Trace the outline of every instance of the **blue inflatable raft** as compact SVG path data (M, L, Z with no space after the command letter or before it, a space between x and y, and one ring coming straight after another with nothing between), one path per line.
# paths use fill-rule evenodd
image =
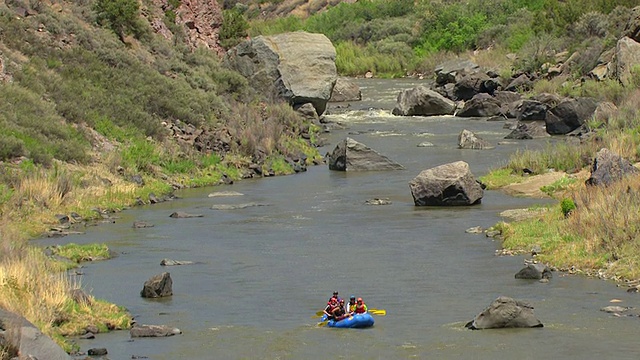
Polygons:
M332 320L328 320L327 326L331 327L340 328L363 328L372 327L374 324L374 319L372 315L368 313L362 314L357 314L338 321ZM322 321L326 321L326 315L322 317Z

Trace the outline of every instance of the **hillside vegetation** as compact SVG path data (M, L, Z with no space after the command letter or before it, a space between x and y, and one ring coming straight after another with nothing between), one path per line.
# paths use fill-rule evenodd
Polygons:
M223 68L217 50L189 47L186 29L176 23L176 14L170 8L163 10L152 1L139 2L135 0L45 1L9 0L0 4L0 203L0 306L23 315L66 346L62 336L81 333L87 325L96 325L101 331L130 327L130 318L124 309L99 301L76 303L70 292L82 285L60 273L68 265L51 262L40 250L30 248L26 240L52 231L64 234L69 224L60 224L59 219L71 214L71 223L90 221L135 204L148 203L152 194L160 198L182 187L213 185L262 174L289 174L294 172L293 163L307 165L320 158L313 142L317 128L294 112L289 105L255 93L241 75ZM158 18L171 33L158 34L153 30Z
M555 53L565 50L573 51L582 48L592 48L591 54L615 44L628 18L630 8L639 5L633 0L610 1L598 0L472 0L468 1L412 0L383 1L379 0L361 0L354 3L343 2L322 12L303 18L294 15L272 19L264 19L256 12L247 11L246 15L252 25L250 31L252 35L279 33L284 31L303 30L327 34L336 47L338 53L337 64L340 74L356 76L370 71L379 76L401 76L418 73L429 74L438 60L468 51L487 49L495 49L493 67L498 67L505 53L517 53L520 58L511 70L532 70L551 59ZM583 59L583 68L575 70L583 76L597 60L598 54L594 58ZM280 0L260 3L281 3Z

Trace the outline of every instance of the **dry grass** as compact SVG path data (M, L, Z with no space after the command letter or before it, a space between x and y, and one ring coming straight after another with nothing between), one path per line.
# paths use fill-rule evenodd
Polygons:
M566 252L573 252L589 254L606 262L606 268L624 278L640 278L640 224L640 179L636 176L630 176L608 187L600 186L585 186L573 192L571 196L576 204L576 210L568 217L561 231L568 237L574 237L583 240L571 246L580 248L568 248Z
M0 281L3 285L0 289L0 306L8 310L21 315L35 324L39 324L44 333L50 332L53 325L58 317L62 312L65 303L68 299L68 293L72 286L63 273L53 271L41 250L29 247L21 251L10 254L2 258L0 262ZM3 242L9 240L3 238Z

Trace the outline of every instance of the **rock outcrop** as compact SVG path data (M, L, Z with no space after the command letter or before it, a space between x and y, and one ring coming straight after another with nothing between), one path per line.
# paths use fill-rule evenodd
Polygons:
M293 106L309 103L313 104L318 115L323 115L338 77L335 63L336 53L334 46L325 35L309 33L301 31L270 36L259 36L244 42L229 50L225 56L224 61L226 66L239 72L249 80L253 88L268 97L279 97L287 101Z
M0 343L9 349L13 349L17 351L19 355L18 359L36 359L59 360L69 360L73 359L55 342L51 338L44 334L33 324L24 318L16 314L0 309Z
M623 85L628 86L632 85L632 77L633 79L632 69L636 66L640 65L640 43L639 43L628 37L624 37L618 41L616 47L616 57L615 55L616 63L616 76Z
M471 172L467 163L462 161L441 165L430 169L424 170L409 183L410 189L416 206L459 206L479 204L483 196L484 189Z
M224 53L224 49L219 45L219 31L223 23L222 8L221 3L217 1L205 0L182 0L177 2L178 6L174 8L173 2L168 0L152 0L157 10L161 10L149 18L151 25L155 32L161 35L167 39L171 39L175 36L167 26L164 19L166 11L172 11L175 15L175 24L184 28L186 44L192 49L203 47L216 51L221 57Z
M482 329L505 328L526 328L543 327L543 324L535 317L532 306L528 303L505 296L501 296L494 300L491 305L484 310L471 321L465 325L466 328L476 330Z
M634 175L640 173L640 171L627 160L605 148L599 150L594 159L591 168L591 175L586 181L586 185L599 185L608 186L628 175Z
M359 142L348 137L338 144L332 153L328 156L328 165L330 170L345 171L369 171L392 170L400 170L405 167L391 160L385 156L380 154L374 150Z

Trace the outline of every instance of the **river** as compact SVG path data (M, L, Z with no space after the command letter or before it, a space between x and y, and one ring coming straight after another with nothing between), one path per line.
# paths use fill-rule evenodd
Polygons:
M92 340L77 340L83 351L95 347L107 347L110 358L189 359L459 359L637 359L640 347L637 337L640 318L616 317L599 310L608 305L637 306L639 297L609 282L555 272L549 284L515 279L513 275L523 267L524 257L495 256L501 244L481 234L467 234L464 230L476 226L487 228L503 219L498 214L505 209L524 208L549 201L509 197L499 191L486 191L480 206L445 208L414 207L408 183L422 170L452 161L465 160L477 177L502 164L518 149L547 146L547 140L498 144L508 132L500 122L450 117L396 117L389 115L399 90L416 85L417 80L359 80L364 101L351 104L346 113L329 110L329 119L343 123L345 128L326 134L327 142L321 153L332 151L336 143L348 135L405 166L401 171L347 173L330 171L326 165L313 166L306 172L288 176L238 181L234 185L178 191L179 200L135 208L119 213L116 223L87 228L85 234L39 241L41 245L101 242L121 255L112 260L83 264L82 285L92 295L127 307L141 324L164 324L180 328L184 334L167 338L131 339L127 330L98 335ZM471 331L462 326L501 295L529 301L545 328ZM386 316L377 316L374 328L360 330L317 327L312 315L323 308L334 289L343 297L362 296L369 307L388 311ZM159 300L140 298L140 291L145 280L166 270L172 275L174 296ZM462 129L469 129L496 146L495 150L457 150L457 136ZM211 210L213 204L259 203L265 205L235 210ZM162 258L199 262L194 265L160 267ZM168 216L175 211L204 214L201 218L175 219ZM236 191L245 195L234 197L207 197L215 191ZM389 198L391 205L365 205L366 199ZM137 220L153 223L153 228L134 229L131 224ZM434 146L417 147L427 141Z

